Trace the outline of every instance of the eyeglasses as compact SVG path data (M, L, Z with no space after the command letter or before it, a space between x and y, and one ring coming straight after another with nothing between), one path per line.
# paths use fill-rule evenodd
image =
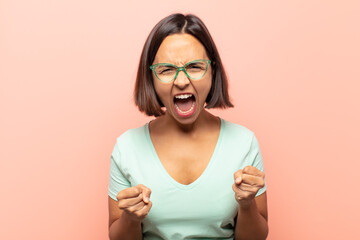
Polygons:
M191 61L187 63L182 67L179 67L175 65L168 63L160 63L150 66L150 68L158 79L163 82L166 83L172 82L177 76L179 72L179 71L183 71L189 79L194 80L199 80L204 76L207 71L208 67L211 62L210 60L201 59L197 60Z

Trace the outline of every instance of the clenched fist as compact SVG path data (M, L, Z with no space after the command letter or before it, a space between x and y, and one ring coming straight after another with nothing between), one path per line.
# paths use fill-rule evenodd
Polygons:
M119 208L123 210L132 220L141 222L145 218L152 207L152 203L150 199L151 190L140 183L139 185L125 189L121 191L117 194L118 204Z
M265 175L262 171L252 166L247 166L241 170L241 169L234 173L234 183L232 187L235 193L235 198L241 207L245 208L249 207L256 194L257 194L258 190L264 187L265 183L264 179Z

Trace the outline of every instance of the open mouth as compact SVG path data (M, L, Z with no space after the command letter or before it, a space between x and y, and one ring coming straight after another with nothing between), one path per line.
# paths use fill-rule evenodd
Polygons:
M193 94L179 94L181 95L176 95L174 98L174 103L177 114L183 117L192 115L194 113L196 100Z

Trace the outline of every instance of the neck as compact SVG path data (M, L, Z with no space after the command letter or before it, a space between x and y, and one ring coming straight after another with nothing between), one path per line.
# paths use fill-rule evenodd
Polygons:
M180 134L195 134L200 131L204 129L209 129L209 127L215 124L220 120L215 116L203 109L196 120L193 122L189 124L182 124L180 123L169 114L165 112L165 116L163 116L163 121L162 126L169 131L176 132Z

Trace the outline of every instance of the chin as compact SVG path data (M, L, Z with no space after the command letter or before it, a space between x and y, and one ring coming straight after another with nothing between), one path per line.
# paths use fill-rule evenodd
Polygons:
M199 109L195 108L192 114L186 115L185 114L183 115L179 114L175 111L169 112L172 118L177 122L182 125L190 125L197 121L197 119L198 119L202 109Z

